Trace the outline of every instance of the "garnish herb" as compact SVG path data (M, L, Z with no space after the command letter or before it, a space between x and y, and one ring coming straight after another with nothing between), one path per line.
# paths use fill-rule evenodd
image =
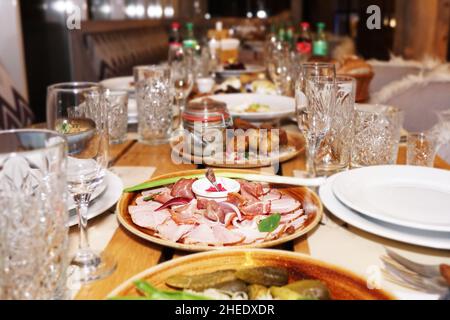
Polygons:
M266 218L261 220L258 225L258 230L261 232L271 232L275 230L279 225L281 219L281 215L279 213L275 213Z

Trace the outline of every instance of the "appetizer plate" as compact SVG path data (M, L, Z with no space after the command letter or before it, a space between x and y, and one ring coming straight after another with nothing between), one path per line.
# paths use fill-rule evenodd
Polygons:
M333 185L333 192L342 203L354 210L375 219L405 227L431 231L450 232L450 171L432 168L415 166L391 165L393 166L379 166L367 167L343 172L338 174Z
M364 279L345 269L314 259L309 256L293 252L278 250L256 249L240 249L238 250L227 250L199 253L168 261L150 268L136 275L119 286L108 295L109 298L114 297L134 296L138 295L133 284L135 280L144 280L161 289L170 289L165 284L166 279L172 276L181 274L192 275L208 273L228 269L237 269L248 267L258 267L263 266L282 267L288 269L289 279L296 281L307 277L323 281L329 289L332 299L358 300L371 299L394 299L392 295L382 290L369 289Z
M133 76L126 76L122 77L117 77L106 79L100 82L101 85L108 89L113 90L122 90L127 91L130 93L134 93L135 89L135 88L133 84L134 80Z
M269 157L262 159L240 160L230 161L232 160L224 161L226 155L218 154L217 158L212 156L204 157L192 154L183 150L183 136L176 137L170 141L170 143L172 150L173 156L184 159L186 161L197 164L206 164L213 167L228 168L240 168L245 169L265 167L269 166L276 162L281 163L289 160L297 156L304 151L305 147L304 137L298 133L290 131L287 131L288 141L288 145L280 150L279 154L277 156Z
M337 176L331 176L320 188L319 193L325 207L334 215L345 222L367 232L383 237L415 245L433 248L450 250L450 233L440 232L435 232L403 227L378 220L365 215L360 214L346 206L336 198L333 192L333 185Z
M154 231L139 226L134 223L129 212L128 206L132 204L139 195L139 192L129 193L124 193L117 204L117 215L119 223L129 231L142 239L168 247L188 251L203 251L221 249L250 248L263 247L272 247L289 241L299 237L307 233L313 229L319 224L323 212L323 208L319 198L314 192L305 187L298 187L283 185L276 185L278 190L288 195L301 202L301 208L306 212L307 217L303 225L291 234L284 233L278 238L271 240L244 245L237 245L215 246L203 244L188 244L166 240L156 236ZM183 177L198 174L204 174L206 170L191 170L189 171L177 172L152 178L148 181L152 181L175 177ZM215 172L233 172L259 174L257 171L253 171L226 169L216 169Z
M221 94L209 96L209 98L226 103L228 110L233 117L238 117L250 121L268 121L276 119L286 118L295 113L295 99L291 97L276 95L268 95L240 93L234 94ZM252 104L258 104L268 106L270 109L259 112L246 112L245 109Z
M234 76L238 76L242 74L256 73L260 73L265 72L266 68L264 66L251 64L245 64L245 69L239 70L225 70L223 66L219 66L216 72L220 75L224 77Z
M110 171L108 171L105 177L104 184L106 187L104 191L100 196L95 199L91 201L88 211L88 219L91 219L102 214L115 205L120 198L122 194L123 188L123 184L121 179L117 175ZM75 209L69 211L69 219L68 226L73 226L78 224L78 218Z

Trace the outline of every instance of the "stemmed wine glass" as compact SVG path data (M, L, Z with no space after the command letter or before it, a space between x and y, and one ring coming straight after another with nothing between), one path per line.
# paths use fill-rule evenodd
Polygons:
M175 121L174 128L177 129L181 128L181 113L184 109L188 97L193 88L194 80L193 59L192 52L185 50L182 46L171 49L169 56L169 62L172 88L175 101L175 108L174 115L178 121Z
M300 74L295 86L296 113L299 128L303 133L305 137L308 151L307 164L307 168L310 176L315 177L316 173L315 159L317 150L330 129L331 121L333 116L335 101L336 89L336 85L335 81L336 77L335 65L331 63L305 63L301 65Z
M80 233L79 248L72 260L71 265L74 275L78 277L78 281L82 283L103 278L115 271L116 263L112 258L104 253L97 254L90 248L87 230L87 216L90 199L92 194L98 186L102 185L108 164L108 117L103 87L95 83L83 82L75 83L60 83L49 86L47 90L47 125L49 129L54 130L64 135L67 141L68 147L67 179L69 191L76 205L79 222Z
M288 46L283 42L279 41L275 43L270 51L270 55L267 62L267 66L269 74L276 87L279 94L284 94L286 91L286 82L289 81L290 73L290 55Z

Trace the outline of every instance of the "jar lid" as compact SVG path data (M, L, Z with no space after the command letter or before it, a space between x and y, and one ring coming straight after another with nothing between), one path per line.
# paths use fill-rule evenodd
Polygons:
M226 104L222 102L208 98L205 98L200 100L192 101L187 105L182 115L183 120L192 122L196 121L207 122L226 122L230 119L230 115L228 110Z

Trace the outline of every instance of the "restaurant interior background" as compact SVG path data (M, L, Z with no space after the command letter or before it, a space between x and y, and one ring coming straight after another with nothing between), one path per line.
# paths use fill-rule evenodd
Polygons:
M322 1L300 0L230 0L226 1L206 0L38 0L30 1L2 0L0 4L0 24L4 32L0 35L0 61L10 76L15 87L34 112L36 121L45 121L45 103L46 87L52 83L77 80L96 81L109 77L130 74L134 65L159 62L166 59L170 24L174 19L181 22L194 21L196 37L205 41L206 29L213 28L216 21L221 20L226 27L233 27L262 24L267 30L271 25L298 26L300 21L309 21L313 27L320 21L325 22L327 32L334 42L343 37L349 37L354 41L357 53L367 59L389 60L392 54L408 59L436 58L444 61L449 59L449 1L437 0L330 0ZM367 7L374 4L380 6L382 26L381 30L370 30L366 28ZM69 30L65 24L75 5L81 8L81 29ZM101 49L106 42L117 49L106 51ZM112 66L104 61L114 61Z

